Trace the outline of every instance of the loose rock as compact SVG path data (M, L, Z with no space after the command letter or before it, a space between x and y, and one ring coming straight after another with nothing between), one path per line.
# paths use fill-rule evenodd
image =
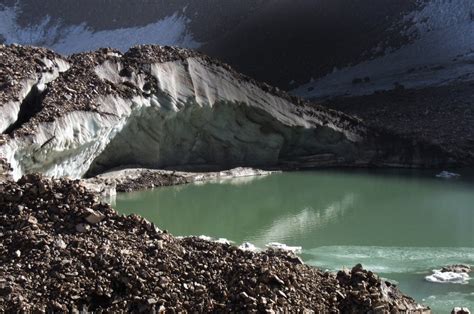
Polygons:
M365 270L359 264L352 271L339 272L337 276L297 262L294 253L271 249L260 253L241 250L230 245L212 242L197 238L176 238L151 226L149 222L135 214L127 217L118 214L107 204L102 203L77 180L44 178L38 175L27 175L16 183L10 181L0 184L0 232L2 239L0 250L0 312L69 312L78 311L101 312L270 312L348 312L355 313L372 311L386 313L407 309L415 313L430 312L427 308L417 304L414 300L402 294L396 287L387 285L372 273ZM92 224L83 220L91 215L103 217L99 223ZM24 224L30 217L36 218L36 224Z

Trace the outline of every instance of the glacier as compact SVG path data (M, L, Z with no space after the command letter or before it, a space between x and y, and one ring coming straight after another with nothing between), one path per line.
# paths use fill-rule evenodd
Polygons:
M218 171L239 167L250 167L276 170L342 166L359 167L375 166L394 167L426 167L452 165L464 162L441 147L368 127L362 121L339 112L306 103L279 90L253 80L236 72L227 65L195 52L177 48L145 45L134 47L124 54L107 49L71 56L63 61L71 66L49 84L39 112L32 115L28 120L0 138L0 158L11 167L11 176L16 179L27 173L38 172L49 176L78 178L93 177L121 167L192 171ZM3 46L4 53L20 48L16 46ZM3 103L0 109L2 116L9 108ZM31 78L41 85L37 74L32 74Z

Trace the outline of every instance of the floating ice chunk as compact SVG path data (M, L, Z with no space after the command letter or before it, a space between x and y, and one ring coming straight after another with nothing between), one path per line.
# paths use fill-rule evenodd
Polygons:
M219 178L223 179L228 178L237 178L241 177L258 176L270 175L271 174L276 172L274 171L268 171L246 167L238 167L229 170L221 171L219 174Z
M206 241L213 242L221 244L225 244L229 245L233 243L234 242L225 238L221 238L217 239L217 240L209 236L203 235L201 235L197 238Z
M464 307L454 307L452 311L450 312L453 314L469 314L471 313L468 308Z
M468 274L466 273L444 272L440 270L433 270L433 274L425 277L426 280L430 282L439 283L447 283L466 284L470 278Z
M288 246L288 245L276 242L271 242L266 245L266 247L285 251L289 251L294 253L298 253L301 252L302 248L303 247L297 246Z
M209 236L203 235L198 236L199 239L212 242L213 240L213 238Z
M220 239L215 240L216 243L229 245L233 243L234 242L224 238L218 238Z
M460 174L450 172L446 171L443 171L435 176L438 178L443 178L445 179L456 178L460 177Z
M240 249L244 251L249 251L254 252L258 250L258 248L254 245L253 244L248 242L246 242L242 243L239 247L239 249Z

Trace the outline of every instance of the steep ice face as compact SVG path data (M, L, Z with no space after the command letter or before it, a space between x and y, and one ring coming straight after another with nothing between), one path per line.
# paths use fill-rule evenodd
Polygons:
M18 96L19 101L11 101L5 104L3 104L2 113L0 116L0 132L3 132L18 119L18 115L20 111L21 102L28 94L32 90L33 86L37 84L37 79L30 79L20 83L22 86L21 92Z
M230 168L236 166L271 166L298 156L316 155L321 153L352 158L356 155L356 143L362 139L358 133L337 126L330 114L318 112L309 108L296 106L288 100L265 91L251 82L240 79L227 69L199 58L189 58L185 60L151 64L149 73L156 79L159 90L148 96L138 95L129 99L100 95L92 101L98 105L97 111L72 111L49 122L40 123L32 136L13 139L0 148L0 154L5 156L14 169L15 179L28 172L40 172L53 176L68 176L76 178L98 174L117 166L136 165L153 168L170 168L212 166L220 168ZM140 74L125 78L119 75L123 67L118 57L116 62L106 62L95 69L95 73L103 80L118 84L126 82L143 90L145 79ZM331 163L341 159L329 158Z
M105 151L101 153L90 167L88 174L93 175L104 171L103 164L109 167L139 163L143 166L154 168L181 167L193 166L197 168L211 166L230 168L236 166L268 166L275 165L284 158L330 152L339 155L351 155L354 150L354 143L360 140L358 135L329 124L325 125L321 120L308 114L285 99L263 91L257 86L249 82L239 80L230 72L217 65L209 64L198 58L189 58L184 62L180 61L151 65L151 72L161 90L148 99L135 99L136 109L121 132L110 143ZM117 80L116 75L103 79ZM138 85L141 78L132 78ZM101 69L99 73L112 73Z
M403 167L413 167L456 164L458 161L440 147L369 129L360 121L338 112L306 104L264 84L259 83L237 73L227 66L190 51L167 47L139 46L122 56L112 55L106 50L70 57L71 68L52 83L42 105L42 110L27 123L0 142L0 156L12 166L14 178L18 178L24 173L38 172L57 177L66 176L77 178L97 175L118 167L137 167L176 170L219 170L240 167L306 168L311 167L380 165Z
M15 43L20 43L24 45L44 46L52 49L60 53L69 54L85 51L95 50L101 47L112 47L124 51L133 46L140 44L147 44L174 45L189 48L197 48L201 45L193 39L192 35L188 32L187 27L188 19L177 13L164 18L154 23L141 27L137 27L123 28L111 30L95 31L89 27L84 23L78 25L68 26L64 26L54 22L47 16L39 24L25 28L20 27L16 22L17 8L13 7L0 7L0 33L4 38L6 44Z
M294 94L308 98L320 98L334 96L370 94L378 90L389 90L399 86L414 88L447 84L453 82L474 80L474 2L470 0L432 0L426 3L420 2L420 9L403 17L400 23L406 26L402 34L412 39L412 43L393 51L388 50L384 56L355 65L340 69L314 82L310 82L293 90Z

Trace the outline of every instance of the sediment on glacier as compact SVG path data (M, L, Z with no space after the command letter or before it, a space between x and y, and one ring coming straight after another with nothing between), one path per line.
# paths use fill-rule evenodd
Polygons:
M291 253L274 250L257 253L242 250L227 244L209 242L198 238L176 238L136 215L126 217L118 214L108 205L97 201L96 195L85 188L79 180L43 178L39 175L28 175L15 182L11 181L0 184L0 235L2 239L0 246L0 312L33 312L108 311L159 312L194 311L203 312L268 311L356 313L374 312L379 313L430 313L429 309L416 303L413 299L404 295L392 284L357 265L350 270L342 270L336 274L323 271L303 264L299 258Z
M114 197L117 192L129 192L148 189L152 189L157 187L170 186L194 183L199 183L213 181L227 180L237 178L261 176L266 176L275 173L275 171L267 171L256 169L240 167L223 171L191 172L164 170L141 168L130 168L112 171L90 178L81 180L87 187L103 197L107 198Z
M1 92L0 112L5 116L13 117L2 122L3 133L0 138L0 156L4 177L20 178L23 174L37 172L56 177L68 176L73 178L92 177L116 168L129 166L155 169L199 171L223 170L241 166L280 169L293 169L317 167L352 166L439 167L471 163L433 143L403 136L367 126L359 120L339 112L318 106L312 106L279 90L241 75L228 66L194 51L170 47L150 46L138 46L123 54L112 49L102 49L92 52L63 57L41 48L13 46L1 46L2 80L11 82ZM16 63L29 70L14 72ZM12 73L18 77L12 80L4 79ZM37 65L39 59L46 66Z
M399 89L388 91L380 91L372 95L353 97L340 97L322 102L324 106L356 116L369 125L377 129L383 128L393 133L400 134L406 137L410 137L432 142L449 152L459 160L474 160L474 95L472 82L460 82L448 84L444 86L428 87L417 89Z

